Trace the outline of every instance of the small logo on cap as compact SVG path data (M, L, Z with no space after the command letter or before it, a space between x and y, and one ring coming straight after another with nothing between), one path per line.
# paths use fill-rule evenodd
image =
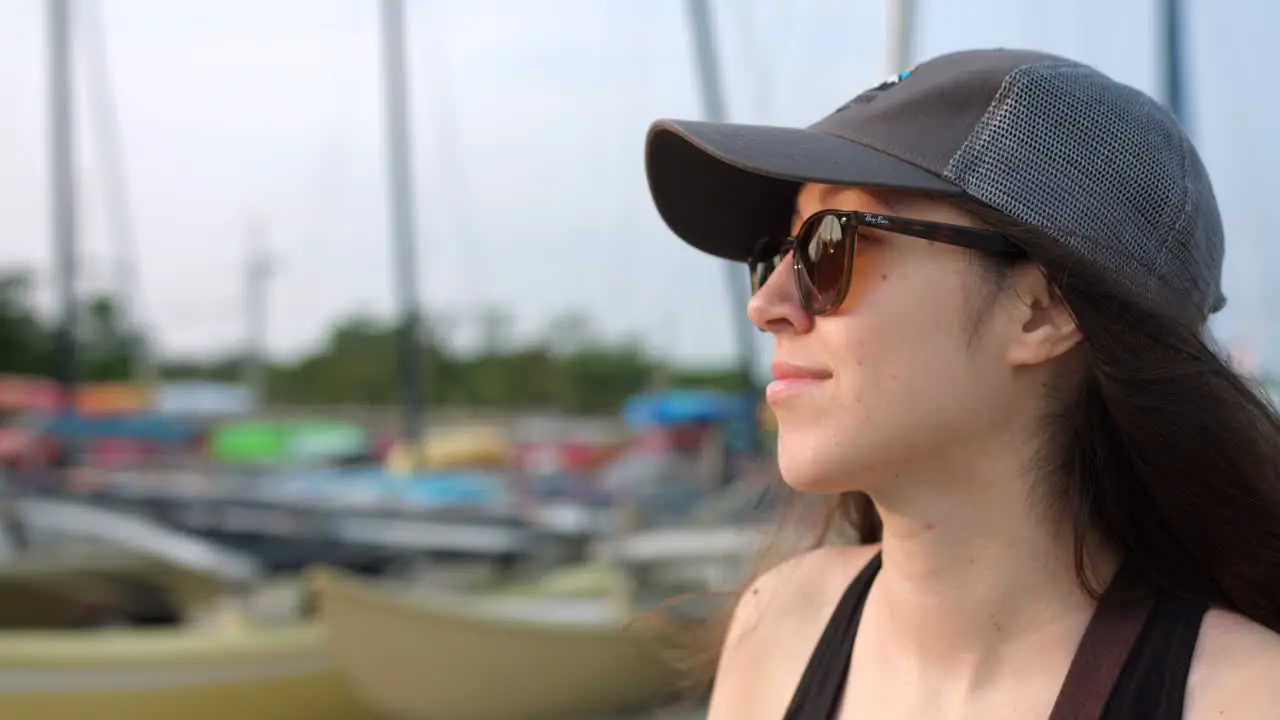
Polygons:
M865 91L842 105L830 114L834 115L856 104L862 104L870 102L876 98L878 94L896 85L901 82L913 73L917 68L917 66L913 66L901 72L890 76L877 85Z
M893 86L905 79L915 71L917 66L913 66L901 72L887 78L868 92L881 91Z

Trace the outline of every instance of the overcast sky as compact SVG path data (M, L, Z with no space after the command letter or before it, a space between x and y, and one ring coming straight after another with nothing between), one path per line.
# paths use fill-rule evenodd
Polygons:
M388 314L393 309L376 0L76 0L81 244L86 287L109 287L114 249L104 213L105 169L90 99L99 27L119 120L140 276L136 294L144 317L168 352L194 353L232 348L244 334L243 288L250 226L259 222L280 265L269 294L270 351L295 354L319 342L331 322L354 313ZM583 311L605 335L637 335L657 351L691 361L720 361L733 351L730 311L721 264L682 247L657 219L644 184L641 150L646 125L657 116L698 117L699 108L684 0L407 0L422 300L427 313L448 316L462 339L482 307L499 304L514 315L518 335L536 332L561 312ZM1228 341L1259 337L1267 365L1280 365L1280 333L1267 323L1280 292L1271 281L1280 261L1270 235L1278 217L1270 168L1280 167L1280 143L1272 132L1280 105L1280 83L1253 68L1267 66L1280 6L1268 0L1185 0L1191 129L1214 179L1228 230L1227 291L1230 301L1215 328ZM884 0L721 0L713 4L730 115L737 121L806 125L885 76ZM1068 54L1154 94L1160 82L1157 0L920 0L916 58L977 46L1031 47ZM0 0L0 265L28 265L39 271L46 304L52 298L47 161L44 0Z

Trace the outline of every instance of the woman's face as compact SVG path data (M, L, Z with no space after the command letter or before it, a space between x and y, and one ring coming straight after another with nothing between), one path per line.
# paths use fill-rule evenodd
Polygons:
M766 396L778 422L778 454L783 477L796 489L815 492L868 491L932 462L945 469L987 445L985 439L1004 430L1014 412L1010 404L1017 384L1009 360L1007 323L982 321L1002 306L996 281L981 271L969 250L907 236L859 228L850 292L840 308L816 318L803 311L788 256L751 300L747 311L753 323L774 336L774 377L804 376L772 382ZM939 201L878 193L847 187L805 185L797 197L793 234L805 218L823 209L856 210L956 224L975 225L964 213Z

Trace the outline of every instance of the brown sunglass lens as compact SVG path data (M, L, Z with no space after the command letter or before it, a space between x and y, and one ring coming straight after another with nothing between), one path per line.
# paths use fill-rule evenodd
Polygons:
M779 259L777 256L769 256L769 257L753 260L750 264L749 268L751 280L752 293L758 292L764 285L777 267Z
M781 242L762 243L763 247L759 248L748 264L753 294L761 289L781 263L783 259L790 250L790 240Z
M849 244L845 240L845 227L835 215L825 215L815 223L811 224L801 239L797 251L801 272L797 280L806 305L810 312L821 313L833 309L840 304Z

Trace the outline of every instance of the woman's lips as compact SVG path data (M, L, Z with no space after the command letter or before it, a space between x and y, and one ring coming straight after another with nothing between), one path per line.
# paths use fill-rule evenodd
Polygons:
M785 399L813 389L831 378L831 373L821 369L787 362L775 361L771 368L774 379L766 388L766 401L772 405Z

